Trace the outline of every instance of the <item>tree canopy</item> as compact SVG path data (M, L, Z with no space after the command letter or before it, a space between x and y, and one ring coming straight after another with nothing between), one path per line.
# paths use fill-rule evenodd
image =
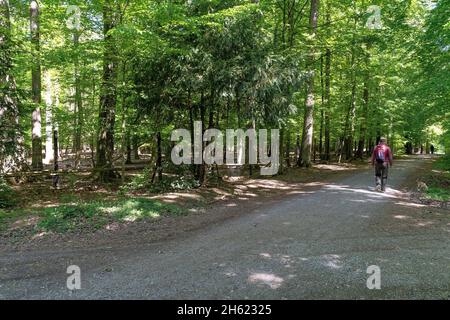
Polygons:
M83 154L91 151L90 164L101 180L115 178L115 163L123 158L128 164L139 156L139 148L149 148L161 179L163 167L170 165L170 131L176 128L193 128L194 121L202 120L205 128L277 128L281 130L283 165L309 166L312 161L350 161L367 155L381 136L386 136L395 152L427 152L432 144L442 152L450 150L449 90L450 34L449 30L450 0L371 1L301 0L143 0L41 1L0 0L0 89L1 171L6 172L29 166L36 171L53 161L54 146L71 154L76 168L83 166ZM190 169L198 180L204 180L206 167L193 165ZM54 132L58 132L58 145L54 141Z

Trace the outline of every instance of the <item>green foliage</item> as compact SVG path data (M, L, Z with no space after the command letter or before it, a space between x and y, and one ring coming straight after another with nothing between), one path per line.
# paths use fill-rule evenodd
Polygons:
M146 168L142 173L137 175L133 177L131 182L121 187L121 192L132 192L141 191L145 192L158 193L176 191L188 190L200 187L200 182L192 177L183 175L179 176L167 176L163 177L162 181L157 181L157 177L153 183L151 181L154 170Z
M446 173L450 173L450 155L445 155L447 156L442 157L435 161L433 167L439 170L446 171Z
M125 198L119 200L107 201L80 202L76 204L62 205L55 207L43 209L38 213L42 218L37 227L40 230L60 232L79 230L87 227L97 229L104 227L107 224L115 221L120 222L132 222L144 219L154 219L166 215L181 215L185 212L176 205L162 203L154 200L142 198Z
M192 178L184 176L182 176L177 178L170 181L170 186L172 190L187 190L197 188L200 186L199 181L196 180Z
M316 140L324 136L322 115L329 117L330 147L338 152L344 138L351 137L350 145L361 140L369 151L378 136L386 135L396 151L402 149L405 142L410 142L416 147L432 143L450 152L449 37L449 0L429 1L320 1L317 36L310 40L308 27L310 1L280 0L247 1L243 0L211 0L177 1L134 0L115 2L117 25L109 32L117 50L117 88L114 99L116 118L111 129L116 150L125 150L134 138L137 145L148 144L154 154L154 137L158 131L163 135L164 172L184 177L185 171L167 165L170 147L169 136L173 128L190 128L190 121L203 119L209 125L220 128L250 128L282 128L293 152L296 136L302 136L305 98L304 80L314 71L315 108L313 134ZM105 1L71 1L82 9L78 43L74 42L74 31L66 26L67 16L65 3L52 0L42 0L40 24L42 74L50 74L53 117L59 128L59 142L62 148L70 149L73 144L75 127L80 127L82 145L90 144L95 150L99 122L98 115L104 61L103 8ZM34 107L32 102L30 69L34 59L29 42L29 2L11 1L11 39L0 53L0 75L15 75L17 85L1 86L1 90L20 102L10 115L11 121L0 121L0 131L7 134L0 136L0 162L11 155L22 138L26 148L31 146L31 111ZM176 190L196 187L195 179L164 177L162 182L151 184L151 174L148 170L125 186L123 190ZM366 27L368 5L381 6L382 29L370 29ZM82 111L74 110L76 79L82 104ZM330 52L330 78L326 76L326 52ZM7 132L4 124L13 124L18 117L21 123ZM307 58L313 45L316 53L311 64ZM327 79L330 86L330 101L325 101ZM46 81L42 81L44 103L48 89ZM428 129L434 126L443 129L437 135ZM364 101L363 92L367 88L369 101ZM44 128L45 115L43 111L42 122ZM69 186L76 182L69 179Z
M7 183L1 176L0 178L0 209L2 208L6 208L13 207L17 202L16 194L15 192Z
M450 201L450 156L446 156L440 158L433 163L433 172L429 175L428 179L428 183L429 187L424 196L429 199L444 202Z
M441 201L446 202L446 201L450 201L450 190L448 189L441 188L435 187L431 187L427 190L426 195L426 197L433 200Z
M135 175L129 183L121 187L121 190L125 192L141 191L147 189L151 183L152 169L148 168L145 168L142 173Z

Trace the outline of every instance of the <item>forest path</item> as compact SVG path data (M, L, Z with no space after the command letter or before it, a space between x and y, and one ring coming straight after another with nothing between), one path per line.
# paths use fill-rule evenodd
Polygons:
M0 256L0 298L88 299L92 298L185 299L220 299L224 298L245 299L273 299L344 298L358 299L373 298L450 298L450 216L447 211L431 209L411 202L401 188L415 177L427 160L410 158L396 162L389 179L387 192L383 194L372 191L373 174L371 170L353 172L319 188L287 197L269 205L256 207L251 213L194 232L187 238L170 240L142 248L136 247L120 250L110 248L75 250L43 254L8 253ZM81 290L69 291L66 287L66 267L73 263L81 268ZM366 287L367 269L372 264L381 268L381 290L370 290Z

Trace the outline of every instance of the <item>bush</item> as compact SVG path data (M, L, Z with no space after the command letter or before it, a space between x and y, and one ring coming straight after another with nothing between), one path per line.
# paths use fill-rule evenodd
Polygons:
M430 199L439 201L446 202L450 200L450 192L448 189L436 187L432 187L428 189L426 193L426 197Z
M16 203L15 196L16 196L15 192L7 183L4 179L0 177L0 208L5 208L12 207L17 204Z
M141 174L137 175L127 184L121 187L121 192L148 191L153 193L172 192L170 191L188 190L200 187L200 182L192 177L188 177L183 175L174 177L170 176L165 176L161 182L155 181L152 185L151 181L153 170L149 169L145 169Z
M142 173L137 175L132 178L131 182L128 183L124 185L119 189L124 192L135 191L139 191L147 189L151 182L151 180L152 170L149 168L145 168Z
M446 156L440 158L435 162L434 167L434 168L445 171L450 172L450 155L446 155Z
M200 187L200 185L199 181L193 178L185 177L186 176L181 176L171 182L171 186L173 190L187 190L196 188Z
M433 169L438 170L438 173L433 173L428 176L427 183L430 187L426 190L425 197L429 199L442 202L446 202L450 201L450 158L447 154L446 156L439 158L433 165Z

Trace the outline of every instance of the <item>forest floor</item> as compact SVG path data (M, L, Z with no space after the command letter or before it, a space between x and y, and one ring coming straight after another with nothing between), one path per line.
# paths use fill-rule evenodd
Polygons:
M306 187L319 186L351 171L367 168L367 162L356 161L352 163L317 164L311 169L290 168L281 175L267 178L263 177L250 178L239 174L235 169L221 171L224 180L210 179L205 187L175 192L152 193L148 192L121 192L118 184L97 185L90 180L88 173L71 174L63 177L64 183L61 189L53 190L50 179L42 179L19 186L16 190L20 202L18 206L3 214L0 232L0 251L23 250L62 247L82 247L113 243L116 245L142 242L143 237L149 242L171 238L180 234L201 228L214 223L238 216L268 201L276 201L281 197L300 191ZM120 211L126 213L134 209L143 210L150 209L150 214L139 219L120 219L127 216L111 217L108 211L120 206ZM142 169L127 170L127 180L140 173ZM94 211L93 217L89 217L85 215L85 211ZM129 201L137 202L137 206L129 206ZM144 168L144 163L132 165ZM102 216L109 216L105 221L101 220Z
M381 194L373 191L373 172L367 165L335 166L322 165L310 170L293 170L287 175L271 179L246 179L230 182L226 186L182 193L174 193L157 196L159 201L186 207L190 214L161 217L78 234L72 232L48 234L30 238L28 233L13 238L7 230L1 244L0 269L0 298L52 298L75 299L98 298L190 298L283 299L314 298L431 298L450 299L450 216L448 208L424 201L416 194L417 182L433 170L431 158L415 156L396 161L391 173L387 193ZM66 268L70 265L79 265L82 273L82 290L70 291L66 288ZM381 268L381 290L370 290L366 288L367 268L371 264ZM201 206L192 205L201 202Z

